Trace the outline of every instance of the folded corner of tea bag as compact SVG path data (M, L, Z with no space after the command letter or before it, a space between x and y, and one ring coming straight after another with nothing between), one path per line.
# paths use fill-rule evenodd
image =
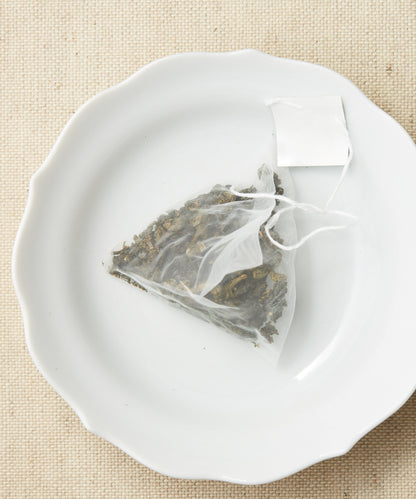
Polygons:
M271 99L266 99L265 104L270 106L273 114L276 134L277 160L277 167L318 166L341 166L345 164L348 158L350 141L347 129L342 100L340 96L310 96L306 97L282 97Z

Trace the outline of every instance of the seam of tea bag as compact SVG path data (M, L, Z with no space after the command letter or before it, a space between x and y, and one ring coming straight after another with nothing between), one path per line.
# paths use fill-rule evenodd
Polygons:
M187 297L191 298L200 304L212 309L235 310L238 308L228 305L222 305L212 301L204 297L194 293L182 282L181 283L184 289L182 290L158 283L152 280L150 280L133 272L126 273L120 269L116 269L120 274L126 277L132 278L135 282L147 290L165 298L168 296L159 290L167 291L170 293L168 297L170 299L186 308L190 308L182 301L175 297L175 295L182 298Z

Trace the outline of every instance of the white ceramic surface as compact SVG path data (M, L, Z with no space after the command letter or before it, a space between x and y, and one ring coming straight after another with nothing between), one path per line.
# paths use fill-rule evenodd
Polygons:
M68 123L44 165L32 179L28 204L15 245L12 276L23 311L28 347L39 370L77 413L86 427L153 469L175 477L216 479L242 483L261 483L279 479L323 459L345 453L362 436L400 407L413 392L416 380L414 307L416 274L414 215L415 211L416 153L413 142L397 123L368 100L351 82L326 68L249 51L220 54L182 54L153 62L123 83L96 96L83 106ZM277 372L249 345L106 274L101 262L113 247L147 225L162 210L189 197L212 179L219 181L250 178L263 161L273 161L273 131L271 113L263 104L265 97L341 94L356 156L333 206L359 215L359 224L344 232L323 234L297 252L297 300L295 318ZM293 175L299 201L323 202L335 183L339 168L297 168ZM307 229L307 222L299 222L300 231Z

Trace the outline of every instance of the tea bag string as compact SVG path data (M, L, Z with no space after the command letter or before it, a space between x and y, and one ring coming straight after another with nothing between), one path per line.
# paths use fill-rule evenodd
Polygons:
M283 213L297 209L308 212L337 215L352 219L353 220L357 220L356 216L343 211L323 209L313 204L303 203L298 202L284 196L270 193L243 193L230 188L231 193L239 197L254 199L254 198L271 199L286 203L290 206L281 209L269 219L265 226L265 232L271 243L277 247L283 250L289 251L297 249L305 244L309 239L322 232L338 230L346 228L349 225L332 225L320 227L315 229L303 237L298 241L291 245L285 245L274 239L270 233L270 231L277 223L280 217Z
M270 231L277 223L281 215L286 212L296 209L300 209L307 212L311 212L329 214L341 216L355 220L358 218L351 214L342 211L322 209L312 204L296 203L280 210L268 220L265 226L265 233L272 244L283 250L289 251L297 249L305 244L310 239L320 233L328 231L332 231L344 229L349 225L332 225L319 227L307 234L295 243L291 245L285 245L274 239L270 233Z
M271 193L244 193L237 191L231 187L230 190L234 195L244 198L263 198L272 199L286 203L290 206L281 209L270 218L265 226L265 233L272 244L282 250L289 251L297 249L302 246L310 239L320 233L330 231L344 229L349 225L332 225L320 227L315 229L303 237L295 243L291 245L286 245L281 243L272 237L270 231L277 223L280 217L283 213L299 209L306 212L327 214L343 216L352 220L357 220L356 216L342 211L334 210L328 210L328 206L332 202L346 175L352 160L352 146L346 129L345 128L348 144L348 154L347 159L336 185L326 203L324 209L312 204L298 202L285 196Z

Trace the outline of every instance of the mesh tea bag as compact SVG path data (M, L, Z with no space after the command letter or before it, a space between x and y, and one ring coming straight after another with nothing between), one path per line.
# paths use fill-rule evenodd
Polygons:
M229 185L216 185L199 196L189 200L181 207L163 214L138 235L134 235L132 243L112 252L109 272L144 290L156 295L225 330L253 343L270 360L277 362L292 321L295 302L295 283L294 266L295 250L320 232L344 229L348 224L320 226L298 239L293 214L296 209L311 215L335 215L351 222L357 220L354 215L328 208L343 180L351 162L352 148L347 130L341 96L312 97L274 98L268 101L275 121L277 157L277 172L265 165L259 169L257 181L250 186L243 186L237 189ZM288 167L305 165L344 165L339 178L324 208L294 200L291 178Z
M216 185L206 192L188 201L181 207L163 214L139 234L134 236L131 243L112 253L112 261L109 272L144 290L161 297L229 332L251 342L272 360L277 361L293 316L295 297L294 268L294 252L281 250L274 244L292 244L296 239L296 231L293 216L289 211L271 227L267 224L281 209L279 197L291 196L290 175L282 168L278 175L269 167L265 165L258 170L258 179L253 185L236 190L230 185Z

